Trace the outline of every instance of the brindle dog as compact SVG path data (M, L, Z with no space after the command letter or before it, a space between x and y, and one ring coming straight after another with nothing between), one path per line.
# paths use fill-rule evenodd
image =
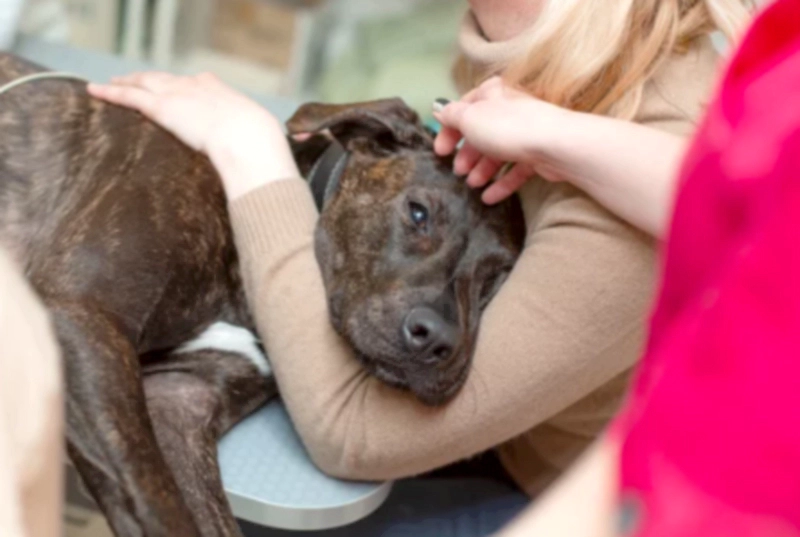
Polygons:
M69 455L117 536L177 537L240 535L223 492L216 460L216 441L225 431L276 394L276 386L250 332L255 328L246 304L220 180L208 160L135 112L91 99L79 81L41 79L0 95L0 242L11 251L51 313L63 354L67 391L67 445ZM343 106L305 105L288 123L290 132L326 132L292 145L302 173L314 175L313 168L336 142L344 148L344 157L324 195L316 242L334 327L349 341L368 369L389 383L412 391L423 401L438 405L454 395L466 377L481 310L502 282L520 249L523 235L521 210L515 200L489 210L451 172L451 162L433 156L431 136L399 99ZM0 55L0 85L40 68L9 55ZM235 351L214 349L203 337L245 335Z

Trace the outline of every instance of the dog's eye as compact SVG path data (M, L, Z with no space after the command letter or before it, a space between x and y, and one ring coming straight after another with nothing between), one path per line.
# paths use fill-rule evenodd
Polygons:
M426 208L420 204L415 202L410 202L409 204L410 216L413 223L417 226L423 228L427 225L428 220L429 216Z

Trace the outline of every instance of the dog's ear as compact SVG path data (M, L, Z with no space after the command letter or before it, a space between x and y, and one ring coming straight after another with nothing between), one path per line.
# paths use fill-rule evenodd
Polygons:
M386 148L393 148L398 146L413 147L430 147L433 139L420 121L419 116L400 99L395 98L348 104L335 104L309 103L302 105L286 123L289 134L310 133L319 133L326 130L343 145L347 147L350 141L357 139L365 139Z

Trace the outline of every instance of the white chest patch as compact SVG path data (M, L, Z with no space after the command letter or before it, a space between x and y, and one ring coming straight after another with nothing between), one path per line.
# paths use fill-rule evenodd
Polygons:
M258 340L250 330L223 322L218 322L211 325L196 338L184 344L173 352L182 353L210 349L237 353L251 361L264 376L268 376L271 372L271 368L265 355L257 345Z

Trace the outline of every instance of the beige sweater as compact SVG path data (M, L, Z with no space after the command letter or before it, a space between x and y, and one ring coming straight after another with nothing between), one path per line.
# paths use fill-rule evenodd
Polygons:
M505 467L525 490L534 495L596 437L616 411L626 385L627 373L640 354L649 306L654 290L654 245L649 238L627 225L570 185L533 181L521 192L528 228L526 247L509 279L484 313L471 376L461 393L444 408L426 408L408 394L388 387L367 374L329 324L323 283L313 250L313 231L318 215L308 187L300 178L272 183L230 204L233 225L242 263L246 290L289 413L313 460L324 472L344 478L375 480L413 476L498 446ZM716 72L718 58L709 40L701 40L689 53L666 64L649 86L637 121L676 133L689 134ZM480 47L480 38L461 39L467 56L502 54L502 46Z

